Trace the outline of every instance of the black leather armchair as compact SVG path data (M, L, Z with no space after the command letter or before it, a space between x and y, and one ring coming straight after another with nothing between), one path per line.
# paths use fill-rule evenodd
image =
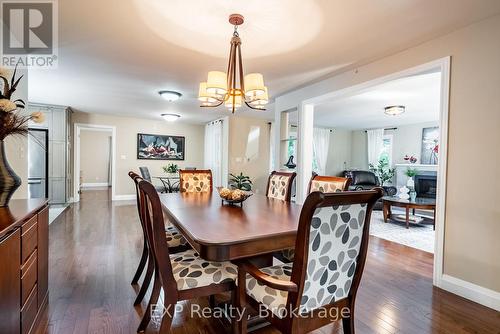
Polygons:
M369 190L375 187L380 187L380 182L378 178L374 173L370 171L360 170L348 170L344 172L344 177L351 178L352 181L350 187L349 185L349 190L355 191L364 190ZM384 196L395 196L397 193L397 188L393 186L382 186L384 192ZM383 206L382 205L382 200L378 200L374 207L375 210L381 210Z

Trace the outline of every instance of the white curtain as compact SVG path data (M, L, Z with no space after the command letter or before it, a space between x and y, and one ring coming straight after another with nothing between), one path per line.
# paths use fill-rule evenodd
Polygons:
M313 128L313 150L317 165L314 171L320 175L326 175L326 164L328 156L330 140L330 130L322 128Z
M212 170L213 183L214 187L222 186L222 178L223 136L223 125L222 120L218 120L213 122L206 124L205 129L204 159L204 168Z
M275 170L275 161L274 163L276 149L275 148L275 126L273 122L269 122L269 129L270 147L269 166L269 172L271 172Z
M379 158L383 148L384 128L380 129L367 130L368 155L368 162L376 166L378 163Z

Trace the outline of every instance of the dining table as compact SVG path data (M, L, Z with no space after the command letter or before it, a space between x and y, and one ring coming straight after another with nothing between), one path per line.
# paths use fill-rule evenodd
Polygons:
M174 225L203 259L211 261L230 261L245 258L253 262L260 267L272 265L272 252L294 247L298 227L301 205L267 197L260 194L251 195L241 206L223 204L219 194L215 191L206 193L187 193L189 192L160 194L160 199L164 213L170 223Z

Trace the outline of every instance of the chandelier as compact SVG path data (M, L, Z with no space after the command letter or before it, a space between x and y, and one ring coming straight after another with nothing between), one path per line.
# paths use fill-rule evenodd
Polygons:
M223 104L234 113L236 109L242 107L243 103L252 109L261 110L265 110L265 106L269 100L267 87L264 84L264 79L262 74L258 73L251 73L244 76L243 71L241 52L241 40L238 33L238 26L244 23L244 17L239 14L233 14L229 16L229 21L234 27L233 36L230 43L231 44L227 69L227 73L220 71L212 71L208 72L207 82L200 82L198 99L201 103L201 107L217 107Z

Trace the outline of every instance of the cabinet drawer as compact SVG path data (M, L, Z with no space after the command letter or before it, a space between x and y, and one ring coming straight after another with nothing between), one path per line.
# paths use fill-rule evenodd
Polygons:
M37 281L37 253L35 250L28 259L21 269L21 305L24 305L30 293L35 285Z
M22 233L21 238L21 250L22 248L21 257L23 265L29 257L37 247L37 238L38 240L37 231L37 216L35 216L27 222L22 225L21 230Z
M29 333L32 326L34 322L37 312L37 288L36 284L30 293L28 298L25 304L21 310L21 334L25 334Z

